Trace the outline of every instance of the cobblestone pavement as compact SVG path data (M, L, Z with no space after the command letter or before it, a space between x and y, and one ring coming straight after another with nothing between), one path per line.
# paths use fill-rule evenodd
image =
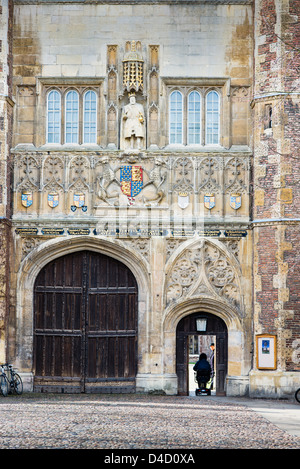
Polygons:
M140 394L122 395L85 395L24 394L19 396L0 397L0 449L132 449L197 449L201 448L212 449L300 449L300 438L289 434L282 430L248 407L239 403L219 401L206 396L194 397L144 395Z

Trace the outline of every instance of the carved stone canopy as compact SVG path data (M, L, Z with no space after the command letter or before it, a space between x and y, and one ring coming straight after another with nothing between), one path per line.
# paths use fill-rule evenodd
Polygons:
M123 61L123 89L128 92L133 91L143 91L144 85L143 75L144 67L144 62L141 51L141 42L137 41L126 42L126 50Z

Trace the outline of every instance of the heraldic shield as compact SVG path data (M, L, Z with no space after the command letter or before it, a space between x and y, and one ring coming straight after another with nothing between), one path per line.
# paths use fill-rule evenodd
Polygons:
M207 209L211 210L214 206L215 208L215 201L216 203L215 195L213 194L205 194L204 197L204 205Z
M236 210L240 208L241 206L241 195L239 194L232 194L230 197L230 206L234 209Z
M85 195L82 193L75 193L73 198L74 202L74 205L78 208L80 208L84 206L85 202Z
M120 175L121 189L124 194L129 197L134 197L140 193L143 187L143 170L141 166L133 166L127 165L120 168Z
M31 192L22 192L21 197L21 202L23 206L27 208L31 206L33 202L33 193Z
M52 208L54 208L58 206L59 202L59 195L56 193L49 193L48 196L48 205Z
M184 209L188 207L190 201L189 198L189 194L186 192L180 192L178 195L178 199L177 199L179 207L182 209Z

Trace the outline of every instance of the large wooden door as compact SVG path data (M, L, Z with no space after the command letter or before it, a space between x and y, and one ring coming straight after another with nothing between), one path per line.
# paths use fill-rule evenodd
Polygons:
M216 376L215 383L217 395L225 395L225 381L227 373L227 356L228 352L227 337L227 327L223 320L214 315L207 313L194 313L182 319L177 326L176 339L176 369L178 380L178 394L183 395L188 395L188 337L191 335L203 334L208 335L214 335L216 338ZM206 318L207 320L206 330L202 332L198 332L196 326L196 318Z
M35 391L56 392L134 392L137 361L137 284L131 271L123 264L107 256L88 251L81 251L64 256L51 262L43 268L36 279L34 291L34 364L35 370L34 387Z

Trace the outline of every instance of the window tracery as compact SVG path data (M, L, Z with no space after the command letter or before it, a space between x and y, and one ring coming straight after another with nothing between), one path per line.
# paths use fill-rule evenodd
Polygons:
M46 143L63 144L97 144L97 125L98 103L97 94L94 90L81 88L64 90L63 88L51 89L47 94L47 108L46 137Z
M198 89L194 89L190 90L185 88L183 90L179 89L174 89L170 91L169 98L169 145L220 145L220 135L221 131L220 124L220 115L221 101L219 92L216 90L208 90L202 87Z

